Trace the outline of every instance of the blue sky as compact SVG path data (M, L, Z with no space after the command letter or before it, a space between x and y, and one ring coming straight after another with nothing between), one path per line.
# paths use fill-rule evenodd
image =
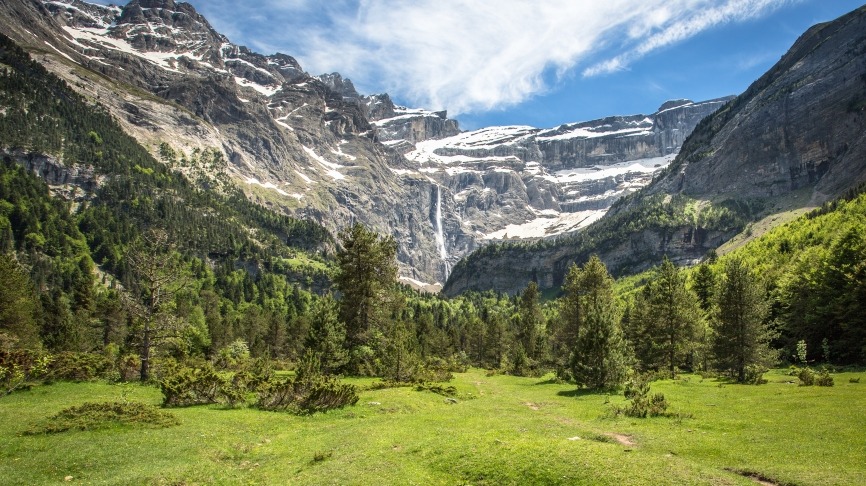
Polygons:
M229 0L190 0L197 10L233 42L265 54L281 51L297 58L304 69L312 74L337 71L351 79L362 94L388 92L396 102L414 107L449 110L464 129L513 124L545 127L617 114L652 113L667 99L686 98L699 101L741 92L773 65L805 30L816 23L831 20L860 6L860 1L842 0L501 0L260 0L252 3Z

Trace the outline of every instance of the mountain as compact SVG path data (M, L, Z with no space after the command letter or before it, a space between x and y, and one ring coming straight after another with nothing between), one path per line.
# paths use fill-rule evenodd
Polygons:
M603 214L612 201L648 183L653 172L666 166L699 120L723 104L723 99L696 104L684 99L665 104L656 114L612 117L544 130L530 127L495 127L463 134L446 113L395 105L387 94L363 95L340 73L312 76L286 54L262 55L230 42L189 4L167 0L132 0L124 7L95 5L78 0L24 0L0 4L0 28L48 69L93 102L104 106L127 131L159 159L165 147L186 156L216 149L227 163L226 172L252 200L279 213L313 220L335 234L357 220L397 240L400 275L408 282L444 282L455 262L478 247L496 239L544 238L579 230Z
M514 293L534 279L544 288L558 288L570 263L584 261L595 252L616 275L639 271L659 262L664 255L681 264L693 263L746 228L746 235L788 218L786 214L800 212L842 194L866 180L866 140L864 113L866 107L866 6L833 21L815 26L802 35L780 61L743 93L697 125L673 162L644 190L619 200L602 219L577 236L529 245L508 245L483 248L456 266L443 291L452 295L468 289L495 289Z
M455 221L447 220L449 248L468 251L474 241L463 241L449 235L474 235L483 242L507 239L530 239L545 238L579 230L602 216L613 202L649 183L653 174L670 164L685 139L699 121L720 108L730 97L698 103L682 100L668 102L652 115L613 116L598 120L563 125L548 130L525 126L489 127L448 137L419 142L405 155L419 165L418 171L435 178L453 194L453 199L447 201L447 210L458 215Z

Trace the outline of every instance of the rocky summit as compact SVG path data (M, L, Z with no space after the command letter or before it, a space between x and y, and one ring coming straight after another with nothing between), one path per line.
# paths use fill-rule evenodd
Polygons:
M683 141L701 119L724 105L725 99L695 103L684 99L667 103L652 115L617 116L547 129L528 127L494 127L463 133L446 112L397 106L387 94L364 95L338 73L311 76L288 54L261 55L234 43L218 32L190 4L168 0L133 0L123 7L95 5L78 0L24 0L0 3L0 27L42 64L83 95L108 109L127 131L158 157L163 143L182 153L216 149L228 163L228 173L250 198L278 212L315 220L334 233L357 221L396 238L400 274L406 282L423 283L444 282L454 265L464 256L489 242L517 239L542 239L578 231L602 216L613 201L647 184L654 173L671 163ZM39 160L38 154L22 154L20 160Z

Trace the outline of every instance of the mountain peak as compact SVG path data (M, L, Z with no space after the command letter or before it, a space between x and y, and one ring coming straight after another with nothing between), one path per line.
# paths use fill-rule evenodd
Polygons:
M693 103L693 100L682 98L684 99L679 99L669 100L665 102L661 105L657 111L660 112L665 110L682 106Z

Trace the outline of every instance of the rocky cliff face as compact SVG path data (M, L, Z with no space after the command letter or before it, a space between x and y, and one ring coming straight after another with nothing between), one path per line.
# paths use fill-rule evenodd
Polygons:
M527 247L508 246L485 249L469 257L456 267L444 290L451 295L470 289L518 292L530 279L547 288L559 286L569 264L584 261L593 253L597 253L615 274L642 270L658 262L664 255L681 264L691 263L734 236L742 226L736 216L759 217L779 211L818 204L866 182L866 6L836 20L810 28L769 72L752 84L747 91L698 124L665 174L636 195L617 204L598 222L576 237ZM671 127L689 120L689 114L676 112L675 106L663 106L656 115L656 125ZM618 146L619 141L606 147L605 153L629 154L643 149L639 142L627 147ZM616 130L640 130L643 121L632 118L609 124ZM663 146L678 142L679 132L672 131L654 138ZM563 164L581 164L582 159L557 156Z
M861 8L833 22L817 25L802 35L783 58L733 103L706 123L699 136L690 140L675 172L661 182L654 190L704 197L708 195L768 199L803 189L811 194L813 203L821 203L866 178L866 136L864 114L866 101L866 8Z
M481 241L549 238L584 228L602 216L614 201L648 184L654 174L672 161L684 139L700 120L723 106L731 97L698 103L682 100L668 102L652 115L613 116L599 120L564 125L546 130L526 126L490 127L445 138L417 142L407 157L418 164L418 171L434 178L454 194L449 209L459 215L457 223L464 229L455 233L479 235ZM451 244L461 250L471 250L456 241Z

